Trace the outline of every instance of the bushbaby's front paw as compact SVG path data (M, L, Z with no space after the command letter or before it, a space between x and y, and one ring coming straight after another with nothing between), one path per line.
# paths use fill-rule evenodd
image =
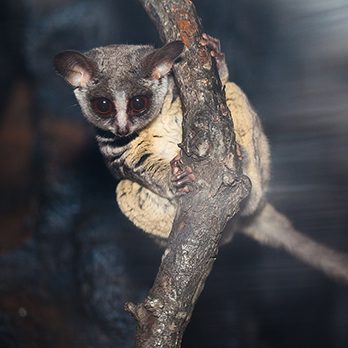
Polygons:
M191 192L191 184L195 181L195 177L192 168L189 166L185 166L182 161L181 154L180 152L170 163L171 164L172 174L171 182L172 184L173 192L176 196L180 196Z
M218 68L224 63L225 57L224 53L221 52L220 40L213 37L203 32L202 36L201 41L200 40L201 45L206 46L211 50L210 52L211 56L215 58L218 66Z
M209 48L211 56L215 58L215 59L221 80L224 85L227 82L228 78L228 69L226 64L225 57L224 53L221 52L220 40L213 37L205 33L203 33L200 42L200 44Z

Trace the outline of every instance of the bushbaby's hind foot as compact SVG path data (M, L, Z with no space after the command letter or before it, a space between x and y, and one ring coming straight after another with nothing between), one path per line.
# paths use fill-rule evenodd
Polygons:
M180 152L174 159L170 162L172 171L172 176L171 180L174 194L178 196L184 195L192 191L190 185L194 182L195 178L192 168L189 166L185 166L182 161L181 154Z

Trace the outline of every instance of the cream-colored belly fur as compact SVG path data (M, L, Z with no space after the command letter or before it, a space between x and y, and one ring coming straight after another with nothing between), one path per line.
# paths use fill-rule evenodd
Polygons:
M268 143L257 115L251 107L246 96L236 84L229 82L225 85L227 103L232 115L237 142L241 148L243 160L243 172L250 178L252 185L252 190L242 211L241 215L251 215L257 209L265 194L269 178L270 157ZM144 231L163 238L167 238L171 230L176 211L176 200L164 198L130 180L121 180L116 189L117 201L122 212L138 227ZM173 103L171 94L165 100L161 113L150 125L139 134L136 143L138 144L144 140L147 145L146 151L155 154L154 158L161 158L166 160L167 164L162 170L170 171L170 162L179 152L178 145L182 139L182 107L178 97ZM161 137L153 137L153 134L161 134Z

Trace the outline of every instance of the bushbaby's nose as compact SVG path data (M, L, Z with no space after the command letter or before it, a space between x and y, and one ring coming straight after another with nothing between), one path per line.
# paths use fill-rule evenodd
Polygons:
M126 127L117 127L117 134L121 136L125 136L128 135L130 130L129 129L128 125L124 126Z

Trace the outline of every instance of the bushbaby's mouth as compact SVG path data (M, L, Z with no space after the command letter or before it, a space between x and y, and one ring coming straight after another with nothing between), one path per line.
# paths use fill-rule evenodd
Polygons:
M138 137L138 133L137 132L133 132L133 133L126 135L116 135L114 140L114 144L119 147L124 146L131 142L133 140L137 138Z
M101 137L105 139L110 139L111 142L112 140L112 144L117 147L121 147L126 145L130 143L130 142L138 137L138 133L136 132L123 136L124 135L114 134L114 133L110 131L104 130L98 128L97 131L97 136Z

